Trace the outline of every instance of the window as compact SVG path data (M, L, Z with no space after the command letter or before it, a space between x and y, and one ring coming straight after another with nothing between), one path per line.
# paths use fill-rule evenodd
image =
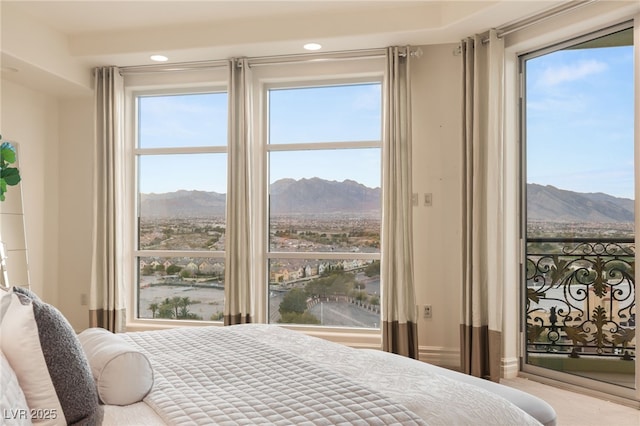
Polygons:
M191 90L182 92L168 93L143 92L134 94L137 116L135 157L137 174L136 200L137 226L134 261L137 265L137 317L145 319L221 320L224 303L224 248L227 178L227 93L219 91Z
M325 334L341 333L336 327L359 327L358 342L378 342L380 321L382 90L384 59L383 55L355 60L289 63L251 66L251 128L248 189L251 268L248 272L253 321L263 323L314 324L334 327ZM226 62L216 69L124 75L129 112L130 163L127 171L130 211L132 238L127 242L128 274L134 281L129 320L133 327L166 327L169 321L194 324L224 319L225 257L227 221L227 187L236 188L230 179L228 142L229 96L226 90L228 71Z
M369 328L378 328L380 323L380 265L382 106L380 80L349 84L288 87L267 87L268 137L266 150L268 157L268 270L269 322Z
M635 266L635 191L634 100L633 29L627 23L521 57L525 80L525 102L523 106L524 165L526 177L524 219L526 258L522 281L525 360L523 368L527 371L599 389L621 387L612 392L624 394L623 388L635 388L636 325Z

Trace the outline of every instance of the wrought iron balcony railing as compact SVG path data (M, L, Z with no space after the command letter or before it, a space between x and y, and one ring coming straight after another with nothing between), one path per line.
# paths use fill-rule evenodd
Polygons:
M616 357L626 360L634 359L636 351L635 324L636 320L635 287L635 244L633 239L543 238L527 239L526 278L527 348L528 354L550 353L563 354L575 358L586 356Z

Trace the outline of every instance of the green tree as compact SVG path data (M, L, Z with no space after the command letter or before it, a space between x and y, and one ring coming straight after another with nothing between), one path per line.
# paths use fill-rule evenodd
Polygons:
M299 313L297 312L286 312L283 314L281 314L281 317L278 323L299 324L320 324L320 321L312 314L308 312Z
M375 260L377 261L372 262L366 269L365 267L365 275L369 277L379 276L380 274L380 261Z
M166 299L159 305L158 312L158 316L159 318L170 319L174 318L174 313L173 308L171 302L168 298L164 298Z
M167 298L158 306L158 317L168 319L185 319L202 320L202 317L189 311L188 307L193 304L200 303L192 300L188 297L173 296L171 299ZM149 309L151 309L150 305Z
M178 318L184 319L189 317L190 315L188 308L193 303L190 299L189 297L183 297L181 298L180 299L180 314Z
M354 295L355 299L359 301L359 302L363 302L367 300L368 298L367 293L363 291L356 291Z
M188 269L182 269L179 274L181 278L190 278L194 275L192 271Z
M175 265L171 265L166 268L166 273L170 275L174 275L179 273L182 269L180 266Z
M223 320L224 316L224 313L220 311L217 312L211 315L210 320L213 321L219 321Z
M175 296L170 299L169 303L172 309L174 314L174 318L179 318L179 310L182 306L182 298L178 296Z
M349 294L356 284L355 276L353 273L349 273L339 270L326 273L320 278L315 279L309 282L306 287L307 293L313 296L325 297L331 295L342 294L344 295Z
M156 318L156 313L158 312L159 308L159 304L157 303L151 303L148 307L149 311L150 309L152 313L152 318Z
M279 311L281 315L288 312L295 312L301 314L307 309L307 293L303 289L295 288L288 292L284 297L279 307Z

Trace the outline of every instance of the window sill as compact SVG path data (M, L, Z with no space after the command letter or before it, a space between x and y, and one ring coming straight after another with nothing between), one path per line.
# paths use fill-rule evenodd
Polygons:
M307 335L320 338L337 343L356 348L381 349L382 345L381 329L365 329L333 327L316 327L289 325L280 325L280 326L303 333ZM138 319L127 322L126 329L127 332L149 331L188 327L223 326L222 322L205 321L167 320L153 320Z

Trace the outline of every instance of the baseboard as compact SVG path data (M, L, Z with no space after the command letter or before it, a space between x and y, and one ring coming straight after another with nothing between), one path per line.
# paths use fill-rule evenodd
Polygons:
M459 348L452 348L433 346L419 346L419 360L424 362L458 371L460 370L460 352Z
M519 371L520 370L519 365L519 359L516 357L512 357L508 358L502 358L501 361L500 372L502 378L514 378L518 377Z

